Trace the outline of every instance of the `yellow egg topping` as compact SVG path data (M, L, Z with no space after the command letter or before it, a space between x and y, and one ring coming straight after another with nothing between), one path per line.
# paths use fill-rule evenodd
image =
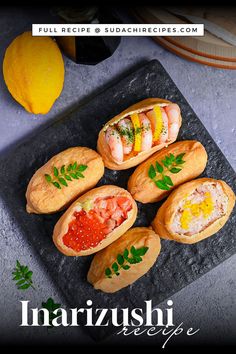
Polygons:
M155 129L153 136L153 142L158 141L158 138L159 140L163 128L162 113L160 107L157 105L153 108L156 120L156 124Z
M134 131L134 151L136 152L140 152L141 148L141 126L138 114L136 113L134 113L130 115L132 123L133 123Z
M183 210L180 220L181 224L181 227L186 230L189 228L189 223L191 222L192 218L192 214L190 210L188 208L187 210Z
M189 223L192 221L193 217L198 217L202 216L206 218L211 214L214 208L214 203L212 199L211 194L207 192L204 194L205 198L202 202L198 203L190 203L192 202L188 200L184 203L183 207L183 211L182 214L180 218L181 227L186 230L190 229L189 228Z

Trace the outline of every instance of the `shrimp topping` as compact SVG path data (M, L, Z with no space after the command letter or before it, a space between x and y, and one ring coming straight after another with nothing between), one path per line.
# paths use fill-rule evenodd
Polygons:
M123 157L124 153L123 150L123 146L121 138L119 132L113 127L108 127L106 131L106 136L105 136L107 144L109 145L110 151L112 156L117 163L119 163L123 162Z
M147 114L141 113L140 112L139 117L141 124L141 151L144 151L149 150L152 146L152 133L151 124L149 120L146 115Z
M124 118L126 119L123 119L117 123L118 130L121 136L121 138L123 145L123 151L125 155L129 154L132 151L134 142L134 136L133 125L129 118Z
M178 105L176 104L170 104L164 108L167 114L168 118L168 132L169 132L168 136L168 140L175 140L177 137L179 129L180 123L180 109Z
M165 143L168 139L168 117L164 109L161 107L162 116L163 124L161 133L158 143Z
M130 157L126 155L135 154L149 150L154 146L161 145L160 148L164 145L176 140L181 122L180 119L180 109L178 105L172 103L163 107L156 105L151 109L147 111L139 113L133 113L129 116L127 116L113 125L108 127L105 132L105 138L110 150L112 156L115 162L119 164Z

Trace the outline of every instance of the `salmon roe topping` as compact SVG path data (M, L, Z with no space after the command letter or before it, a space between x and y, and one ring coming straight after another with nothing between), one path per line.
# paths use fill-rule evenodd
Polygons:
M105 198L97 198L94 203L94 208L87 212L85 210L75 211L73 215L74 219L70 222L67 233L63 237L63 241L64 245L78 252L84 250L95 247L111 232L117 227L121 225L128 217L128 211L130 211L132 207L130 199L123 197L109 197Z

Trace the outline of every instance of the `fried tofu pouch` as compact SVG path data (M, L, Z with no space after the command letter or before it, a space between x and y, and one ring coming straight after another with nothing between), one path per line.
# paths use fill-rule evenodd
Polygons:
M142 203L153 203L161 200L167 196L172 190L181 184L191 180L199 176L205 169L207 161L207 153L204 147L200 142L193 140L187 140L174 143L158 152L154 154L148 159L137 167L134 172L130 177L128 183L128 189L134 199ZM168 190L160 189L155 183L158 179L162 179L162 175L156 171L156 176L153 180L149 176L149 172L151 165L156 169L156 162L158 162L163 168L164 175L170 177L174 185L167 185ZM171 157L171 153L176 158L181 157L182 162L178 165L174 163L173 166L177 167L180 171L177 173L171 173L170 168L169 169L164 166L162 161L167 157Z
M113 170L122 170L130 168L139 164L145 160L154 153L174 142L177 138L180 127L182 123L182 119L179 106L167 100L158 98L147 98L131 106L107 122L100 132L98 138L97 149L103 158L106 167Z
M184 184L175 189L159 209L152 224L154 230L163 238L177 241L181 243L192 244L200 241L218 232L225 224L229 218L235 204L235 195L231 188L223 181L210 178L201 178Z
M104 164L100 155L95 151L86 147L73 147L59 153L50 159L48 162L35 172L28 185L26 193L26 198L27 202L26 209L28 213L45 214L54 213L63 209L72 202L80 195L95 186L104 174Z
M135 227L128 230L125 234L106 248L96 254L93 259L87 276L87 279L95 288L107 293L113 293L131 284L148 272L155 262L160 252L161 248L160 238L151 228L143 227ZM129 251L128 257L132 258L131 248L134 247L137 251L142 253L147 252L139 258L142 260L137 263L131 265L125 258L125 250ZM113 270L115 261L119 268L116 275ZM117 262L118 254L121 265ZM105 273L110 274L108 277ZM109 268L110 272L106 270Z
M137 205L129 192L122 188L112 185L104 185L93 189L81 196L73 203L61 217L55 225L53 233L53 241L59 251L68 256L84 256L92 254L99 251L118 239L122 235L134 224L137 214Z

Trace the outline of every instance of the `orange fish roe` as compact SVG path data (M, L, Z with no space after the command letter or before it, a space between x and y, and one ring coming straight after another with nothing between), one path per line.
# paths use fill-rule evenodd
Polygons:
M106 236L104 229L104 225L95 217L96 213L95 211L91 210L88 213L83 210L82 211L73 213L75 218L69 225L69 228L67 233L63 236L63 241L66 246L75 250L76 251L86 250L92 247L96 247L102 239L103 240Z
M95 247L112 231L127 219L128 215L128 211L130 211L132 207L131 201L125 197L109 197L105 198L97 198L94 202L94 208L87 212L83 210L73 213L74 219L70 223L67 233L63 237L63 243L68 247L78 252L84 250Z

